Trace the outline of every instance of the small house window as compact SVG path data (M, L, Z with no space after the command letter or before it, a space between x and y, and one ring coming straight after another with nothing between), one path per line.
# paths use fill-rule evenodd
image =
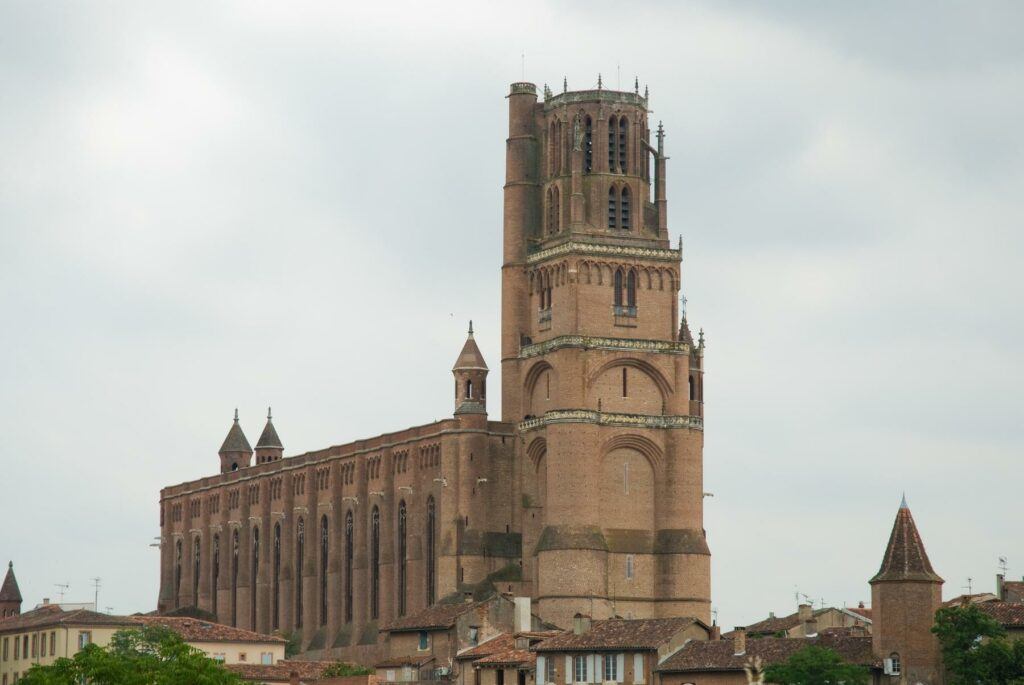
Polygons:
M626 557L626 579L631 581L634 577L634 568L635 558L633 554L628 554Z
M418 650L427 650L429 647L429 633L426 631L419 631L419 637Z
M901 670L900 655L894 652L890 656L890 675L901 675Z
M574 676L573 680L576 682L588 682L587 667L587 656L583 655L578 655L574 657L573 667L574 665Z
M603 665L604 681L617 681L617 654L605 654L603 657Z

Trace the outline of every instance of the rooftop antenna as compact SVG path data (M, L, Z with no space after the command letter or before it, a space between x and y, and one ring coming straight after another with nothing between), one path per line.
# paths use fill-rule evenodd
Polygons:
M525 81L525 49L521 54L521 66L522 76L521 80Z
M998 567L1001 573L1005 576L1008 570L1007 557L1003 556L998 556Z
M717 607L713 607L712 610L713 625L717 624L718 612L718 611Z
M973 581L972 577L967 577L967 586L962 586L961 589L966 588L968 596L973 595Z
M101 586L101 577L94 577L90 580L92 580L94 587L94 606L95 610L98 610L98 593Z
M65 593L71 586L67 583L58 583L54 585L58 588L59 599L59 603L63 603L64 599Z

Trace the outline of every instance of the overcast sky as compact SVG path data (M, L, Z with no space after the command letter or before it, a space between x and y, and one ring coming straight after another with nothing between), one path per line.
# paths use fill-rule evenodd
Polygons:
M795 609L795 589L833 605L866 599L904 489L947 597L967 586L991 591L999 555L1008 556L1011 575L1024 576L1021 493L1024 413L1022 273L1024 265L1024 8L1018 3L619 2L511 3L48 3L5 1L0 10L0 558L14 560L27 608L70 582L69 600L92 599L91 576L101 576L100 606L123 612L152 610L158 592L158 495L160 487L217 472L217 452L237 405L249 440L256 442L269 403L289 455L449 416L451 372L469 317L498 383L500 227L508 84L524 77L542 86L592 88L600 71L607 87L649 84L652 110L667 128L670 233L685 240L684 284L691 324L707 331L705 486L715 605L726 627Z

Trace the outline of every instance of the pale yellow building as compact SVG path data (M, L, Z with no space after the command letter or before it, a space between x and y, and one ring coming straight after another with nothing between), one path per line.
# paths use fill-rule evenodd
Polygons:
M283 639L192 618L177 617L115 616L84 610L64 611L56 604L46 604L24 614L0 621L0 685L13 685L35 664L48 665L62 657L72 657L87 644L108 645L116 631L143 625L158 625L166 627L181 635L186 643L200 650L210 657L228 665L237 664L273 665L284 659L286 643Z
M50 664L62 657L71 657L87 644L93 643L107 645L114 633L121 629L138 625L130 617L112 616L86 610L64 611L57 605L45 604L37 609L0 621L0 685L13 685L35 664Z

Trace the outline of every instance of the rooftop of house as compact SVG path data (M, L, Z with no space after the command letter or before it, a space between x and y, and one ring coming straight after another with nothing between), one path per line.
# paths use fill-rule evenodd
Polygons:
M407 655L388 657L375 662L375 668L399 668L408 666L413 667L420 667L434 660L435 656L427 654L425 655Z
M875 667L879 666L872 653L871 636L852 636L830 631L810 638L779 638L775 637L747 638L745 652L736 655L736 644L734 639L702 641L690 641L658 666L656 670L660 672L717 671L742 671L750 659L759 657L765 666L784 661L794 653L808 645L814 645L829 648L838 653L845 662Z
M1024 603L1016 602L991 601L976 604L977 608L993 618L997 621L1005 628L1024 629Z
M435 604L411 615L399 618L379 629L383 632L401 632L446 629L454 626L459 617L485 604L491 600L486 600L478 602L447 603Z
M786 632L800 625L801 620L799 611L782 617L772 616L752 624L748 624L745 628L748 635L759 636L767 636L782 632ZM856 620L871 623L871 610L863 607L852 608L830 607L824 607L812 611L812 616L816 618L831 611L846 613ZM730 631L724 634L725 637L732 637L736 631Z
M455 658L460 661L469 661L476 665L487 667L526 665L535 664L536 656L529 648L546 639L560 635L562 631L554 630L552 631L530 631L515 633L501 633L473 647L461 651ZM522 648L521 639L526 639L526 648Z
M994 594L985 592L986 593L962 594L948 600L943 601L943 607L958 606L966 602L976 604L993 601L998 601L998 597Z
M655 650L681 630L695 623L705 625L692 617L680 617L676 618L630 619L617 618L592 621L589 629L579 633L572 630L563 631L554 637L542 641L534 649L539 652L578 651L592 650L596 651L633 649L644 650Z
M227 669L239 675L243 680L264 683L288 683L293 672L297 674L301 682L307 682L321 679L325 670L336 663L331 661L303 661L281 660L271 665L252 663L243 663L227 665ZM376 682L376 676L368 676L370 685Z
M130 619L139 624L153 626L161 626L169 629L180 635L187 642L216 642L235 643L286 644L286 640L276 636L263 634L226 625L187 617L153 616L135 616Z
M48 604L35 609L7 619L0 623L0 633L17 632L55 626L132 627L135 623L132 617L110 615L83 609L67 611L62 610L60 606L55 604Z

